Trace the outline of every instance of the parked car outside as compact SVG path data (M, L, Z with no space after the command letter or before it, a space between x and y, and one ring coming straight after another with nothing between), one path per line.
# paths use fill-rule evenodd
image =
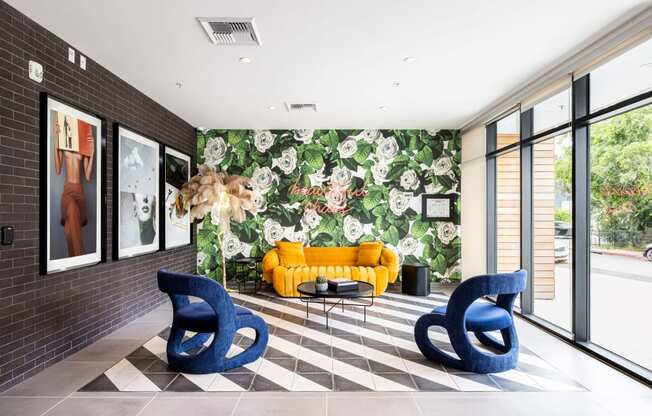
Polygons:
M555 263L568 263L570 255L570 248L572 237L572 228L571 224L561 221L555 221L555 230L554 251Z
M647 260L652 262L652 243L647 245L645 250L643 254L644 256Z

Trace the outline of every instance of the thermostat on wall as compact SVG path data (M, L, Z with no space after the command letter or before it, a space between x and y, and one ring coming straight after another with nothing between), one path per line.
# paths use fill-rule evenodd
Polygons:
M37 62L29 60L29 78L36 82L41 83L43 79L43 68L41 64Z

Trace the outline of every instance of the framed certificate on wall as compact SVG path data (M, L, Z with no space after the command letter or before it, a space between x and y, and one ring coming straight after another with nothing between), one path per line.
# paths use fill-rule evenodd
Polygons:
M422 221L448 221L455 222L457 217L455 204L457 200L457 194L424 194L422 197Z

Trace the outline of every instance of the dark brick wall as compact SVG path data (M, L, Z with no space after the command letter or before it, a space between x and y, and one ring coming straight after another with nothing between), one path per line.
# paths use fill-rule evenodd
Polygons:
M161 266L186 271L194 271L196 262L195 247L190 247L147 255L117 262L111 261L112 122L122 122L165 144L171 145L191 155L195 154L195 133L193 127L165 109L92 60L87 59L87 70L82 70L67 60L68 44L0 0L0 225L15 225L17 237L13 246L0 246L0 391L6 389L76 351L157 306L163 299L156 286L155 273ZM73 105L88 109L105 118L107 125L107 263L67 272L43 276L38 273L39 233L42 229L39 223L39 93L44 91L50 93ZM31 58L44 66L44 80L40 85L28 79L28 62Z

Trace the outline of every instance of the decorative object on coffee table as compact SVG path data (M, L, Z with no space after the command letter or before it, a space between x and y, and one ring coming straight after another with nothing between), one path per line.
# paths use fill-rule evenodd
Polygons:
M335 278L337 279L332 279L328 280L328 288L338 293L351 291L359 288L358 282L354 280L339 278Z
M192 177L189 182L183 185L181 192L183 199L183 209L190 209L191 220L203 219L209 213L211 222L215 227L215 235L222 257L222 268L223 286L226 287L226 262L223 245L224 238L230 231L230 219L242 224L246 217L245 209L255 214L255 207L252 202L252 191L245 189L251 179L241 176L229 175L225 172L217 172L206 165L200 165L198 174Z
M316 280L315 281L315 289L319 292L324 292L328 290L328 281L326 277L327 276L317 276Z
M315 304L322 305L326 320L326 328L329 328L329 312L335 307L340 305L344 313L344 306L355 306L363 308L364 318L364 322L366 322L366 308L373 306L374 300L374 286L370 283L359 281L357 290L353 290L342 292L337 292L329 288L325 291L321 291L317 290L315 281L301 283L297 286L297 290L301 295L299 299L306 304L306 317L309 318L309 312L310 304Z
M415 296L428 296L430 293L430 271L428 265L418 264L404 264L402 267L401 287L402 293Z

